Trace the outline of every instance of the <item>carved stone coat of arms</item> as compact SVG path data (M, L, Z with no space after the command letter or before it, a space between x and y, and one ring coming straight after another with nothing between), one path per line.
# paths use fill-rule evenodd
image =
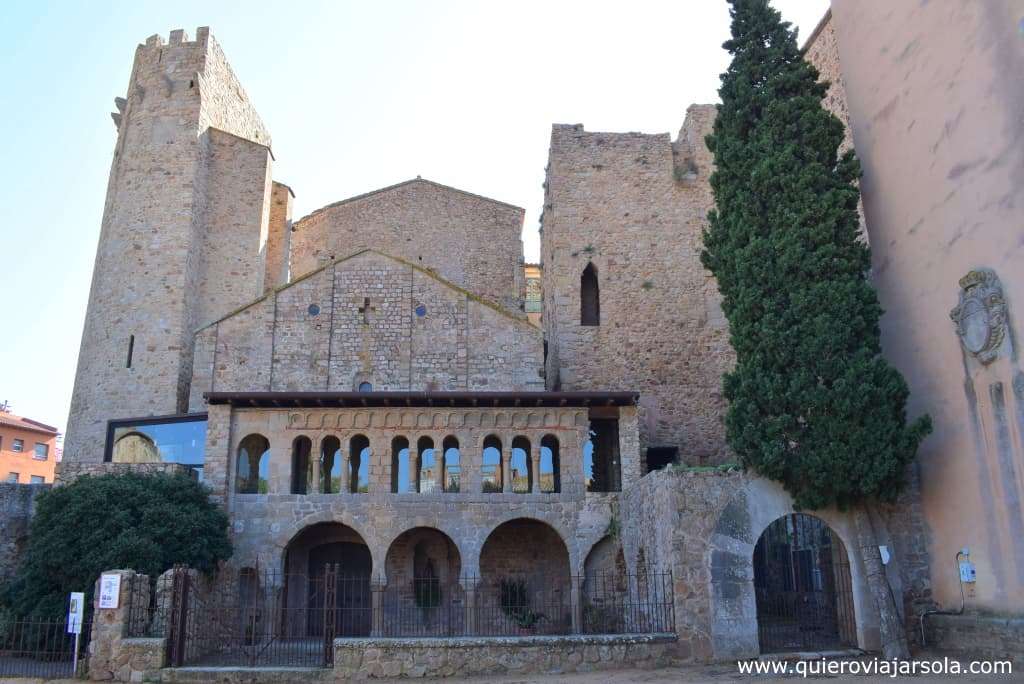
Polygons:
M950 316L954 323L964 349L984 364L988 364L996 358L1006 332L1006 306L1000 281L991 269L978 269L971 271L960 280L959 304L951 310Z

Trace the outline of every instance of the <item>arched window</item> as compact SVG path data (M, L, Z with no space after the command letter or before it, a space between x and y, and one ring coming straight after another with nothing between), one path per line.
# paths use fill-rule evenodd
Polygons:
M241 441L238 449L236 473L236 492L244 494L268 493L270 444L266 438L258 434L251 434Z
M358 392L371 392L373 389L372 383L364 381L359 383L358 388Z
M484 439L481 466L482 491L486 493L501 492L502 488L501 442L498 437L491 435Z
M415 479L410 469L409 442L405 437L398 436L392 440L392 493L407 493L415 491Z
M422 436L417 443L417 471L416 492L427 493L437 491L439 484L439 474L433 441L430 437Z
M518 436L513 439L509 468L510 473L512 492L517 493L529 493L532 488L532 480L531 463L532 459L530 442L526 437Z
M325 493L340 493L342 489L342 457L340 440L333 436L327 436L322 443L320 462L320 492Z
M443 441L443 470L444 474L443 483L443 491L459 493L461 482L460 453L458 439L453 436L448 436Z
M600 322L600 298L597 271L593 263L589 263L582 273L580 286L581 302L581 326L598 326Z
M369 439L363 435L356 435L351 438L349 448L349 493L367 493L369 489L369 470L371 454Z
M311 442L310 437L300 436L293 440L291 490L291 494L307 494L312 477Z
M539 459L539 488L541 492L550 493L560 492L560 459L558 439L553 435L548 434L542 438Z

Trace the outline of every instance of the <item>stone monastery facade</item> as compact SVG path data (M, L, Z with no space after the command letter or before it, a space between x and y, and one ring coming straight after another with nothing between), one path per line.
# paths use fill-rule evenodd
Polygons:
M244 584L263 571L312 581L337 566L363 583L338 595L356 621L337 625L336 635L362 638L404 636L412 613L420 636L644 634L647 646L615 642L613 661L734 659L776 650L880 647L879 611L868 589L864 531L842 511L797 512L779 485L727 468L721 376L734 360L714 278L700 265L701 237L713 200L708 181L713 161L703 141L715 119L714 105L692 105L677 136L591 132L577 124L553 126L542 216L541 264L523 263L523 209L419 178L339 201L294 220L292 188L274 179L270 134L207 28L190 39L181 29L138 46L127 92L112 115L118 130L60 478L121 469L186 470L202 480L228 512L235 553L222 572L246 596L265 596ZM876 511L874 538L887 549L886 575L912 640L932 599L929 545L916 471L900 504ZM806 54L834 81L825 104L850 125L831 13L812 37ZM265 588L293 608L321 599L292 580L277 579ZM433 616L435 585L445 607L467 617L440 626ZM293 637L313 625L293 616L274 623ZM657 576L666 590L650 599Z

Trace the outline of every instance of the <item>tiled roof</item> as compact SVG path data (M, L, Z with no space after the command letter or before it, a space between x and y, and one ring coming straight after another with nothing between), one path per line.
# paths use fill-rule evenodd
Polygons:
M57 428L26 418L7 413L0 413L0 425L8 426L30 431L56 435L58 432Z

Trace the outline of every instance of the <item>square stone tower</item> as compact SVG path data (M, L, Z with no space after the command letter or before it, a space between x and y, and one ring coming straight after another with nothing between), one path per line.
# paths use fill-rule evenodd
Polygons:
M627 388L641 393L641 447L676 451L680 460L693 464L718 462L726 457L723 418L725 408L720 375L734 362L716 283L700 262L701 238L713 200L708 182L713 160L703 140L714 124L714 105L692 105L675 142L666 134L588 132L580 125L554 125L552 133L542 218L541 254L544 272L544 330L548 348L546 377L548 389L583 390Z
M187 408L195 328L253 299L286 276L278 263L267 264L268 235L285 230L291 219L278 210L271 221L272 196L270 136L207 28L199 28L193 42L181 30L171 31L169 43L154 35L137 48L126 97L115 100L118 111L112 115L118 130L80 352L64 454L68 461L102 461L107 420L181 413Z

